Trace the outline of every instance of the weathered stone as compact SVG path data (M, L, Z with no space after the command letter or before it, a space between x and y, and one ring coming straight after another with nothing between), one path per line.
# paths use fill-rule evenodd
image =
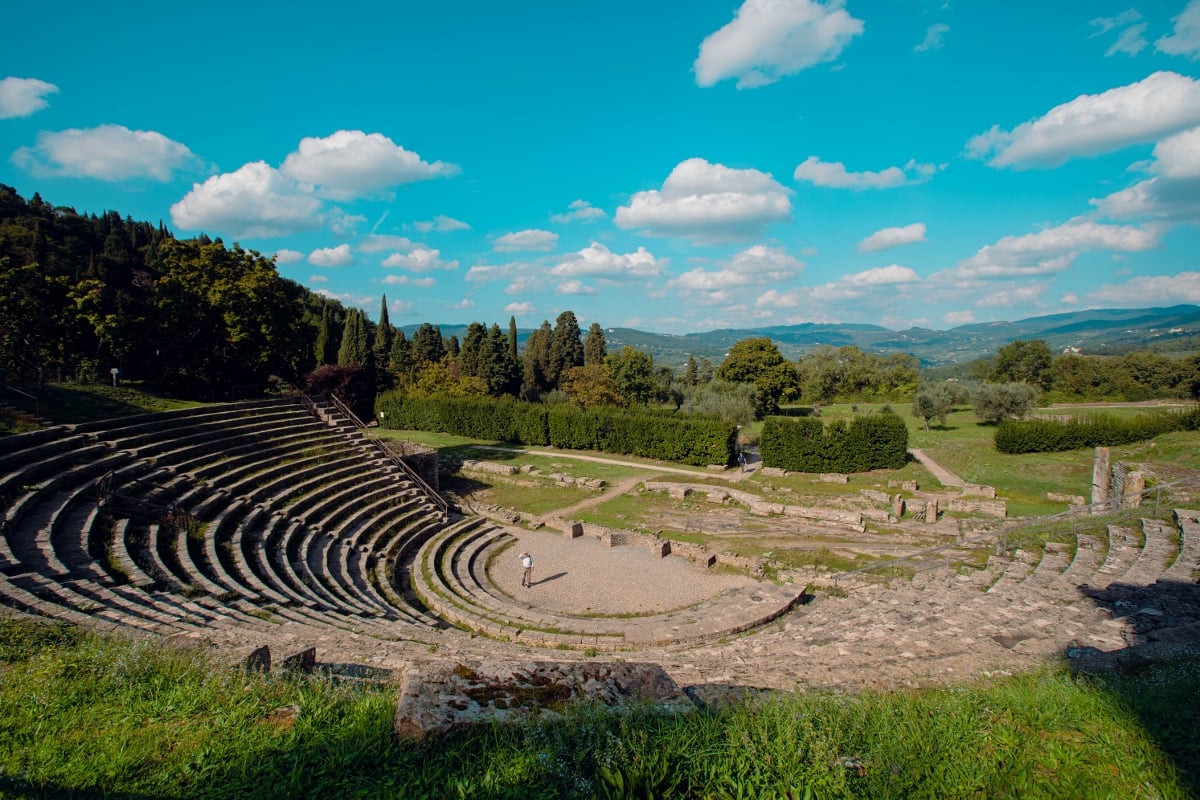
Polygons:
M402 737L418 738L446 732L480 722L515 722L536 717L559 717L570 704L582 701L616 707L629 702L652 703L671 713L696 708L660 665L645 663L553 662L518 662L494 660L466 660L462 662L442 662L415 664L407 669L400 688L393 730Z
M904 515L906 508L906 504L902 495L897 494L892 497L891 504L892 504L891 515L898 519Z
M918 491L918 482L915 480L889 480L888 483L889 488L899 488L903 491L914 492Z
M242 665L245 670L249 672L269 672L271 668L271 657L269 647L264 645L254 650L243 660Z
M672 485L668 490L668 495L674 499L684 499L691 494L692 489L688 486Z
M774 467L761 467L760 472L765 476L772 476L781 477L786 476L790 473L785 469Z
M672 551L672 544L670 540L661 540L655 548L655 554L662 558L670 555Z
M870 489L864 489L859 492L861 496L870 501L880 503L889 503L891 498L886 492Z
M566 533L568 538L578 538L584 535L583 523L579 522L573 522Z
M706 498L707 502L715 504L725 504L730 498L729 493L724 491L712 491L707 494Z
M962 497L980 497L988 499L994 499L996 494L995 488L991 486L971 484L964 484L961 490Z
M1047 492L1047 499L1054 502L1062 502L1072 506L1080 506L1084 505L1086 501L1084 497L1079 495L1074 495L1052 492Z
M825 473L819 475L819 481L824 483L847 484L849 480L849 476L844 474L829 473Z
M1145 476L1143 472L1139 471L1131 471L1126 474L1124 486L1124 490L1121 504L1123 508L1139 508L1142 500L1142 494L1145 490Z
M927 500L925 504L925 523L932 524L937 521L938 509L938 502L935 498L934 500Z
M1097 511L1103 511L1108 499L1110 479L1110 452L1108 447L1096 447L1094 457L1091 501L1093 505L1100 505Z
M951 498L949 502L949 510L958 512L977 513L1002 519L1006 519L1006 503L1001 500L970 500L962 498Z
M291 671L297 671L307 673L311 673L315 667L316 663L316 647L311 647L284 658L281 664L283 669Z

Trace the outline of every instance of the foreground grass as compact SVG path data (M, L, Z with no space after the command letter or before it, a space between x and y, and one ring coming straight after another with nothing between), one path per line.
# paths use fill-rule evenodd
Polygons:
M143 389L133 384L123 384L116 387L102 384L48 384L35 390L40 402L40 414L58 423L79 423L135 414L155 412L194 407L203 403L181 400Z
M1193 723L1199 707L1195 659L1103 682L1049 668L976 686L843 696L824 693L791 694L713 712L666 716L646 710L617 717L581 707L560 720L511 726L482 726L420 744L393 738L394 687L348 687L313 678L250 675L216 666L199 654L20 621L0 621L0 797L41 797L117 795L164 798L243 797L563 798L618 797L770 798L774 797L1183 798L1200 788L1200 735ZM299 710L294 719L278 710L291 706Z

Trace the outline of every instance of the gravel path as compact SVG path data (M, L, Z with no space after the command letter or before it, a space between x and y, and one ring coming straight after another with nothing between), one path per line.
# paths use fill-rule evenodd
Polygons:
M685 558L677 556L661 558L642 548L634 546L606 547L592 537L569 539L560 533L510 528L517 541L501 551L488 567L488 576L494 585L517 600L534 607L565 614L590 615L650 614L687 607L734 588L754 585L756 581L743 575L709 573ZM526 549L534 558L534 585L528 589L520 587L521 569L517 554Z

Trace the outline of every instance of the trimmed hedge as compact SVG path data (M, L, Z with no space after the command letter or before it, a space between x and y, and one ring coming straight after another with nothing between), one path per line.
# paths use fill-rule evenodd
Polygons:
M1200 429L1200 407L1184 412L1164 412L1128 417L1102 415L1074 418L1063 421L1048 419L1007 420L1000 423L994 435L995 447L1001 452L1013 454L1062 451L1076 449L1121 445L1146 440L1167 432Z
M474 438L518 444L588 450L650 458L700 466L715 464L731 465L736 462L737 426L712 417L651 410L630 410L610 408L583 410L567 405L548 406L505 398L412 398L397 392L388 392L376 399L376 408L387 428L442 432Z
M903 467L907 459L908 429L904 421L894 414L880 413L856 417L850 421L836 420L827 425L814 418L769 417L765 420L760 441L760 452L763 465L799 472L828 472L851 473L883 468L895 469Z

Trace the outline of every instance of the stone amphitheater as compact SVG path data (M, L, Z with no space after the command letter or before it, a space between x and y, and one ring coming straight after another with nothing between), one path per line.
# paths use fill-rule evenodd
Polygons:
M127 635L157 637L211 646L229 659L262 663L267 652L296 664L384 674L421 666L544 662L649 663L698 701L763 689L921 685L1016 670L1062 655L1094 665L1191 649L1200 639L1200 512L1177 509L1170 524L1149 517L1130 527L1108 526L1106 535L1079 534L1074 544L993 556L982 569L965 571L934 561L911 579L888 583L850 575L833 589L708 572L683 558L656 558L643 548L602 546L596 539L510 526L455 510L414 471L340 407L298 396L66 425L0 438L0 601L14 614L48 617ZM521 587L514 553L524 547L540 554L534 588Z

